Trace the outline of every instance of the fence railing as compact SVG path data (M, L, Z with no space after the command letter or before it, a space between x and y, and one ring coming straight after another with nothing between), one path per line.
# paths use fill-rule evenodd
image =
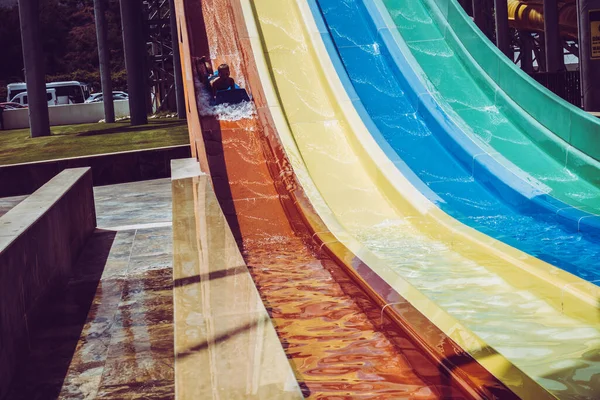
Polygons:
M530 74L535 80L565 100L578 107L581 107L582 103L580 84L580 75L579 71L563 71L561 72L535 72Z

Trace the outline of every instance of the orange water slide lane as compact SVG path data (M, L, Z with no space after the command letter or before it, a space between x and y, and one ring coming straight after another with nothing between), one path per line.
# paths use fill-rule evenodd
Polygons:
M467 397L445 373L419 351L407 335L386 319L381 321L380 309L348 276L335 262L309 244L310 232L298 215L293 213L293 205L287 193L291 182L284 177L273 179L281 171L265 143L264 119L258 117L236 121L218 121L212 117L201 117L202 138L192 137L199 149L204 146L215 190L270 315L305 396L313 398L436 398L455 399ZM235 36L236 26L231 7L226 0L190 1L185 2L191 56L210 55L214 65L224 62L230 63L233 76L246 87L245 77L255 72L246 69L247 55ZM255 101L260 102L260 93L254 92Z

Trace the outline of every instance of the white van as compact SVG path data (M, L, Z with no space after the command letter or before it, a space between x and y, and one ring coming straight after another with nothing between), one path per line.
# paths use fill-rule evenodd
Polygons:
M89 96L89 90L86 84L76 81L64 81L62 82L54 82L46 84L46 89L55 89L57 104L72 104L83 103ZM26 84L21 82L22 83L12 83L7 85L8 99L12 99L19 94L26 92Z
M47 89L56 89L57 104L77 104L84 103L85 101L90 95L88 87L86 84L76 81L66 81L62 82L54 82L46 84Z
M12 98L10 101L16 103L20 104L23 106L28 106L28 99L27 92L21 92ZM56 89L47 89L47 98L49 106L53 106L58 104L58 101L56 93Z

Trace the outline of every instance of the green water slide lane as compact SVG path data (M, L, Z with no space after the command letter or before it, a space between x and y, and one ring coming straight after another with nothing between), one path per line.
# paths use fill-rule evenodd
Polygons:
M585 212L600 214L600 153L600 140L593 140L594 134L600 139L600 121L562 100L537 83L505 57L478 29L456 0L382 0L416 62L415 70L422 71L432 94L457 125L481 147L504 166L554 197Z

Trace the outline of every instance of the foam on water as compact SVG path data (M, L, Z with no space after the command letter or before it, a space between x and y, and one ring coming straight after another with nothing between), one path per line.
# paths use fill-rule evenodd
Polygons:
M418 13L410 7L405 6L401 9L390 9L389 11L391 15L394 19L398 17L403 17L406 21L417 22L423 24L433 24L433 20L427 15L422 13Z
M448 58L452 57L455 54L453 50L447 46L444 45L443 39L435 39L425 42L408 42L408 47L416 51L432 56L436 56Z
M197 80L196 85L199 89L197 99L200 116L215 116L218 120L231 121L237 121L247 119L253 119L256 115L256 109L252 101L247 101L237 104L228 104L210 105L211 97L207 90L202 87L201 83Z
M579 200L593 199L597 197L598 196L594 193L590 192L570 192L565 194L570 198L581 201Z

